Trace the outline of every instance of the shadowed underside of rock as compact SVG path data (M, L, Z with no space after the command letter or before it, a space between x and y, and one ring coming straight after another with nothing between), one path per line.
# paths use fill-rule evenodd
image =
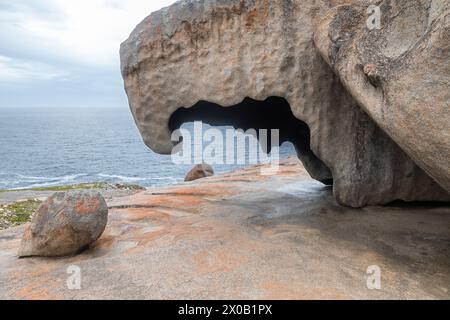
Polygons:
M318 47L324 57L337 73L351 94L365 110L394 141L423 169L450 193L450 26L450 2L441 0L423 0L417 1L399 0L379 2L381 17L381 29L367 29L367 6L349 5L337 7L331 11L321 23L315 38Z
M174 146L170 133L185 121L200 120L214 124L229 124L238 128L281 129L281 140L293 141L305 166L313 178L326 182L333 182L335 196L340 204L356 207L389 203L395 200L415 201L448 200L449 196L430 178L361 110L316 49L313 41L314 27L337 1L271 1L267 0L245 1L182 1L151 15L138 25L130 37L121 47L122 72L132 112L146 144L157 153L169 154ZM221 109L239 112L214 111ZM267 124L263 119L273 119ZM254 112L256 106L262 112Z

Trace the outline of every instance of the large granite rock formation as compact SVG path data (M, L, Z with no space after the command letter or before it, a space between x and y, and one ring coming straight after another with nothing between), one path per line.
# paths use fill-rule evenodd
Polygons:
M405 0L386 0L379 3L381 22L380 28L367 28L367 5L350 5L340 6L331 11L321 24L316 35L316 43L323 56L338 74L351 94L371 117L414 161L450 193L450 1L432 0L409 1Z
M328 183L333 182L335 196L340 204L355 207L384 204L397 200L414 201L449 200L449 195L414 163L375 123L356 103L315 47L313 39L315 27L337 1L313 0L304 1L242 0L204 0L200 1L180 1L147 17L121 46L122 72L132 112L146 144L157 153L169 154L174 146L170 133L186 121L203 120L212 124L227 124L248 128L281 128L281 139L293 141L306 168L313 178ZM226 110L241 110L221 117L218 106ZM253 110L255 105L267 113L263 116ZM289 112L282 111L287 104ZM266 124L267 118L273 122Z

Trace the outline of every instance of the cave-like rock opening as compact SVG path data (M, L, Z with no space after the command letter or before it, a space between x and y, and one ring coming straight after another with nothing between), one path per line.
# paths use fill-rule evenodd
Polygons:
M330 170L326 166L312 151L310 146L311 134L309 126L304 122L295 117L287 100L280 97L270 97L263 101L260 101L249 98L245 98L242 102L236 105L226 107L213 103L205 101L200 101L193 106L188 108L182 107L172 114L169 123L169 128L172 132L180 128L183 124L197 121L201 121L212 126L231 126L237 130L245 130L254 129L258 134L260 129L273 130L279 130L280 145L286 142L291 142L295 147L299 156L312 177L326 184L331 185L333 181ZM270 153L271 142L269 139L268 144Z

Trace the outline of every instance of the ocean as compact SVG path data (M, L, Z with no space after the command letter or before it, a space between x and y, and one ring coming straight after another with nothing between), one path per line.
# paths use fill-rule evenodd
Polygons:
M194 165L177 165L172 162L171 157L156 154L147 148L143 142L128 108L14 108L0 108L0 189L21 189L70 185L82 183L99 182L137 184L147 187L171 185L183 181L187 173ZM219 174L232 171L242 167L238 165L215 165L214 170ZM292 144L284 144L279 152L282 159L296 153ZM184 128L191 130L194 126L188 123Z

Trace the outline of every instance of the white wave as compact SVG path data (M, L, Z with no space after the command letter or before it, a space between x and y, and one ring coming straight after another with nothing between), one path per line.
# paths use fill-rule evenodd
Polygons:
M57 180L60 178L58 177L45 177L31 176L27 176L19 174L14 174L19 178L24 180L28 180L45 181L52 181Z
M102 174L98 174L99 177L101 177L109 179L117 179L121 181L128 182L150 181L156 180L158 181L161 180L165 180L178 181L178 179L173 177L131 177L119 175Z
M109 179L117 179L123 181L130 181L128 182L135 181L142 181L143 179L144 178L134 177L130 177L118 175L100 174L97 175L100 177L101 177Z
M78 174L74 175L69 175L60 177L56 177L49 180L50 178L47 178L48 180L42 179L35 182L39 182L41 183L36 183L29 185L15 188L11 188L11 190L29 189L36 188L41 188L57 186L67 184L76 180L81 177L88 176L85 174ZM11 184L15 184L24 183L25 181L15 181ZM46 182L40 182L42 181L48 181ZM26 181L28 182L33 182L31 181Z
M44 181L55 181L68 180L72 180L76 179L80 177L87 176L87 174L81 174L69 175L57 177L46 177L32 176L28 176L16 173L12 174L6 174L6 173L3 175L8 175L13 176L20 179L21 180L20 182L28 181L30 182L37 181L35 182Z

